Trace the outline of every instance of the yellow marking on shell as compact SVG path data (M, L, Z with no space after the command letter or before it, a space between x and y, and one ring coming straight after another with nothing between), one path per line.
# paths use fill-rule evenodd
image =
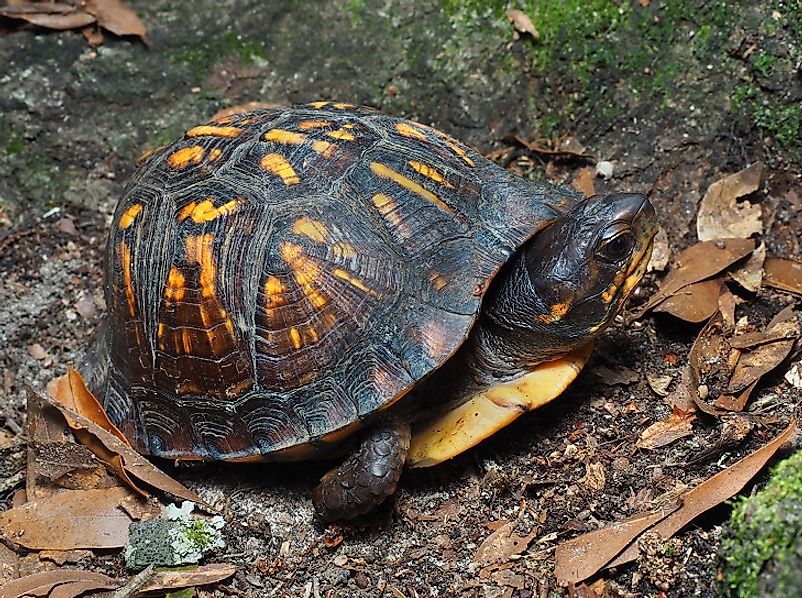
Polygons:
M422 132L409 124L405 123L396 123L394 127L397 132L401 135L405 137L425 141L429 138Z
M179 213L177 218L179 222L184 220L190 218L196 223L200 224L211 221L234 211L238 204L238 200L232 200L219 207L215 207L211 199L207 198L199 203L193 201L182 209Z
M328 297L314 285L318 278L320 273L320 269L319 265L305 254L301 246L288 242L283 242L280 249L282 258L290 267L296 282L305 296L306 296L315 308L320 308L328 303Z
M435 271L429 275L429 279L435 289L439 291L447 285L448 281L439 273Z
M289 335L291 342L293 346L296 350L302 348L302 342L301 335L297 328L291 327L289 331Z
M303 216L294 222L292 229L293 233L302 235L318 243L324 243L329 239L330 234L326 226L322 222Z
M435 195L414 181L406 177L382 163L376 162L370 162L370 169L377 175L381 177L392 181L412 192L417 194L433 203L441 209L453 215L455 211L439 198Z
M224 138L235 138L243 132L243 129L237 127L204 125L195 127L186 132L186 136L190 138L205 136L219 137Z
M191 330L185 328L181 330L181 339L183 352L186 354L191 355L192 353Z
M205 149L201 146L196 145L180 149L172 153L167 159L168 164L175 169L181 169L185 168L191 164L197 164L201 162L206 153Z
M119 247L120 257L122 269L123 280L125 288L126 297L129 313L132 318L136 316L136 305L131 273L131 258L129 248L125 241L121 241Z
M268 153L260 160L260 166L272 174L278 176L286 186L290 186L299 183L300 179L295 171L283 155L272 153Z
M317 102L313 102L306 104L309 106L315 109L320 109L324 107L330 103L326 101L315 101Z
M326 134L327 136L332 138L341 140L352 141L356 140L355 135L350 132L344 127L337 130L328 132Z
M201 296L205 298L210 298L215 296L216 284L216 266L214 257L213 246L214 237L210 232L202 235L190 235L185 240L187 259L196 263L200 266L200 272L199 281L201 285Z
M120 219L118 225L118 229L125 229L129 228L143 208L142 204L138 203L134 203L125 210Z
M213 161L217 160L222 153L222 149L216 148L210 151L208 159L209 161Z
M410 160L408 163L415 171L428 178L449 188L454 188L452 184L449 183L441 173L434 168L430 166L417 161Z
M476 445L482 440L513 421L523 413L538 408L559 396L576 377L589 358L592 347L592 342L584 347L553 361L541 364L516 378L481 390L454 409L423 423L414 429L411 446L405 462L412 467L429 467L451 458Z
M353 258L357 256L357 252L355 248L351 245L347 243L343 242L336 242L331 247L334 256L340 259L349 259Z
M312 144L312 150L326 158L330 158L334 151L338 146L334 144L323 140L315 140Z
M264 293L267 298L268 309L274 308L283 305L287 303L286 297L283 297L287 290L285 286L280 279L274 276L269 276L264 285Z
M226 124L230 123L233 119L233 115L226 115L228 116L223 116L213 120L214 123L223 125Z
M332 313L325 313L322 318L322 322L324 329L331 329L335 325L337 320L336 316Z
M365 285L363 281L343 269L337 268L333 270L333 275L347 282L356 288L363 292L375 296L379 295L372 289Z
M180 303L183 299L185 294L186 284L185 277L183 274L177 267L173 266L170 270L168 275L167 284L165 290L165 300L169 302Z
M303 131L317 128L321 128L331 126L330 121L324 120L306 120L298 122L298 128Z
M354 104L339 102L341 103L336 103L332 104L332 107L338 109L346 109L353 108Z
M472 167L476 165L474 162L467 154L463 149L451 142L446 142L447 147L448 147L453 151L468 165Z
M385 194L377 193L372 198L372 202L374 206L384 218L385 218L395 227L402 225L402 219L397 211L397 204L391 197Z
M290 131L279 129L272 129L266 133L263 137L264 140L283 144L300 145L307 139L306 135Z
M138 164L142 163L153 155L166 147L166 146L162 145L154 148L149 149L140 155L136 162Z

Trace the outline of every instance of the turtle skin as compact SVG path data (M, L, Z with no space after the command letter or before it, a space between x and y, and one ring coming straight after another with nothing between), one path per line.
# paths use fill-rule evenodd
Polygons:
M322 454L405 395L460 348L476 319L482 297L492 277L518 247L580 199L573 191L521 180L442 132L424 125L348 104L317 102L305 105L227 116L188 130L182 139L145 155L118 203L108 241L106 271L108 318L86 377L114 422L140 453L175 459L250 460L300 459Z

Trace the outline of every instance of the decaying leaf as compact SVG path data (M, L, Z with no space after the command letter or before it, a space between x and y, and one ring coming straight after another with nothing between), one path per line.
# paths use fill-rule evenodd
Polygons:
M97 490L73 490L59 493L46 498L29 502L0 513L0 534L11 542L34 550L62 550L104 548L120 548L126 544L128 537L128 527L132 520L120 507L121 502L130 495L130 491L122 486Z
M520 536L514 533L515 521L506 522L488 536L480 545L474 554L473 561L482 565L488 565L509 560L510 556L520 554L526 550L537 534L537 528L533 529L528 536Z
M190 490L160 470L139 454L127 443L94 422L69 409L59 402L51 402L64 416L76 436L100 458L111 466L126 482L133 489L141 494L147 494L130 480L130 476L153 487L177 497L203 505L207 504ZM52 386L65 392L91 395L77 372L72 372L67 384L57 384ZM76 406L82 405L84 400L74 402Z
M764 264L764 281L766 285L785 291L797 294L802 295L802 261L797 260L768 257Z
M742 266L730 272L730 276L745 289L751 292L756 292L762 287L763 273L763 268L766 257L766 246L764 242L760 242L758 246L752 253Z
M134 11L120 0L86 0L85 10L96 18L99 26L119 36L131 35L139 37L142 41L147 41L146 35L147 29Z
M669 444L681 438L692 434L692 424L696 417L694 410L684 410L674 407L668 420L659 421L646 428L641 434L639 438L636 442L637 447L643 449L655 449Z
M19 576L19 560L17 554L0 542L0 593L2 588L6 587L6 584Z
M653 311L668 313L685 321L695 323L704 321L711 317L718 309L718 300L723 283L718 278L706 280L688 285L667 298L655 307Z
M647 271L664 271L668 264L671 255L667 234L664 228L661 227L654 239L652 254L649 262L647 266Z
M684 288L692 284L697 283L717 275L748 255L754 250L754 242L750 239L721 239L721 240L701 242L686 249L676 258L675 268L667 275L659 289L633 316L638 318Z
M591 167L582 167L577 173L572 183L573 188L582 193L587 197L592 197L595 193L594 181L595 175L595 170Z
M15 580L0 588L0 598L16 598L26 596L48 596L62 598L75 598L91 591L115 589L118 585L114 579L96 572L71 569L59 569L32 574Z
M604 567L616 567L632 561L638 556L637 541L645 531L652 530L664 538L669 538L700 514L728 499L741 490L791 436L796 430L797 422L794 418L785 430L774 440L683 494L680 507L671 511L637 515L627 520L588 533L560 544L556 550L555 576L563 583L577 583L595 574Z
M237 570L236 565L221 563L213 563L204 565L171 570L157 570L141 590L143 592L152 592L162 590L173 590L187 587L207 585L221 581L235 574Z
M647 373L646 375L646 379L649 386L658 396L664 397L668 396L668 389L673 379L672 375L663 375Z
M518 33L527 34L531 35L535 39L539 39L539 32L537 31L528 15L522 11L517 9L510 9L505 13L508 19Z
M737 202L738 198L754 192L759 188L763 167L763 162L756 162L745 169L711 184L701 202L697 216L697 235L700 242L726 238L738 238L745 239L754 234L762 233L761 209L759 205L752 205L749 201Z

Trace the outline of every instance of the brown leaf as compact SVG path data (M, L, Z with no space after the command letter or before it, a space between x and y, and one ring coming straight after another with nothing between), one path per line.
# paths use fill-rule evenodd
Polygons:
M587 197L595 195L594 179L595 177L595 169L591 167L582 167L577 173L572 183L573 188L582 193Z
M203 505L207 504L193 492L157 468L129 445L93 422L54 401L51 403L62 413L81 442L85 444L100 458L106 462L119 473L133 489L146 496L146 494L131 481L129 475L153 487L177 497ZM78 387L82 387L88 393L82 379L77 372L73 372L74 376L70 378ZM51 401L47 397L43 397L45 401ZM71 384L69 388L74 388Z
M674 408L668 420L659 421L646 428L636 442L637 447L643 449L655 449L669 444L681 438L692 434L692 423L696 418L695 411L691 410L686 411L678 408Z
M32 2L0 6L0 16L22 20L40 27L56 30L68 30L83 27L96 21L95 17L87 12L66 4L46 3L36 3Z
M103 34L99 27L93 25L82 28L81 32L88 45L92 48L96 48L103 44L104 40Z
M143 42L147 42L147 29L136 13L121 0L86 0L85 8L87 12L95 16L99 25L103 28L119 36L131 35L139 37Z
M220 563L212 563L191 568L185 568L172 570L168 569L157 571L140 591L145 592L152 592L160 590L171 590L216 583L235 574L237 570L236 565Z
M19 573L19 560L17 554L0 542L0 588L5 587L8 582L18 577Z
M514 533L515 522L505 522L482 542L473 556L473 560L481 565L488 565L494 563L506 562L511 556L523 553L537 534L537 529L533 529L529 536L520 536Z
M763 273L763 268L766 257L766 245L762 241L741 267L730 272L730 276L745 289L753 293L758 291L762 287Z
M102 406L88 389L80 373L75 370L71 370L66 374L51 380L47 385L47 392L54 400L71 411L89 420L106 431L112 434L125 443L131 445L122 433L110 420L105 410ZM69 417L65 414L65 419L70 423ZM76 428L71 423L71 428Z
M604 567L617 567L632 561L638 556L637 541L644 531L651 530L667 540L700 514L730 498L746 485L796 430L797 421L793 418L788 427L774 440L683 494L681 506L667 513L641 514L622 522L613 524L562 543L556 549L555 576L564 583L577 583L592 576Z
M128 527L132 520L119 506L131 492L122 486L98 490L74 490L63 492L10 509L0 514L0 534L12 542L34 550L68 550L84 548L119 548L125 545L128 539Z
M750 239L723 239L698 243L684 250L676 259L675 268L667 275L659 289L633 316L637 318L689 285L705 280L712 277L728 268L751 253L754 248L754 241Z
M516 9L510 9L506 11L506 16L517 32L531 35L536 41L539 37L539 33L534 26L530 18L523 11Z
M789 292L802 295L802 261L790 259L784 259L772 257L768 257L764 264L764 283L769 286Z
M784 339L760 345L752 349L743 352L738 361L727 389L727 393L736 393L755 383L766 374L780 364L790 353L796 340L800 334L800 327L795 318L776 324L766 332L781 335Z
M718 310L720 293L722 289L722 282L716 278L691 284L678 291L656 306L653 311L668 313L685 321L695 323L705 321L709 318Z
M93 590L106 590L118 588L117 582L112 578L95 572L71 569L59 569L32 574L15 580L5 585L0 591L0 598L15 598L23 596L55 596L54 590L60 590L58 594L61 598L73 598Z
M754 206L748 201L737 203L739 197L752 193L759 188L763 167L763 162L756 162L747 168L711 184L701 202L697 216L697 235L700 241L706 241L725 238L748 238L754 234L762 232L761 209L759 205Z

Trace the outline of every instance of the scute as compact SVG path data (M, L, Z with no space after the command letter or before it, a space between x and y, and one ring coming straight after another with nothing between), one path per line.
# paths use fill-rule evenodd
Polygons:
M317 444L393 403L453 354L471 329L489 280L516 248L573 201L573 195L522 182L447 135L423 125L342 104L322 103L236 115L194 128L181 140L144 158L118 205L110 237L107 263L109 322L99 348L100 361L88 377L113 419L139 451L173 458L232 459L279 456L304 443Z

